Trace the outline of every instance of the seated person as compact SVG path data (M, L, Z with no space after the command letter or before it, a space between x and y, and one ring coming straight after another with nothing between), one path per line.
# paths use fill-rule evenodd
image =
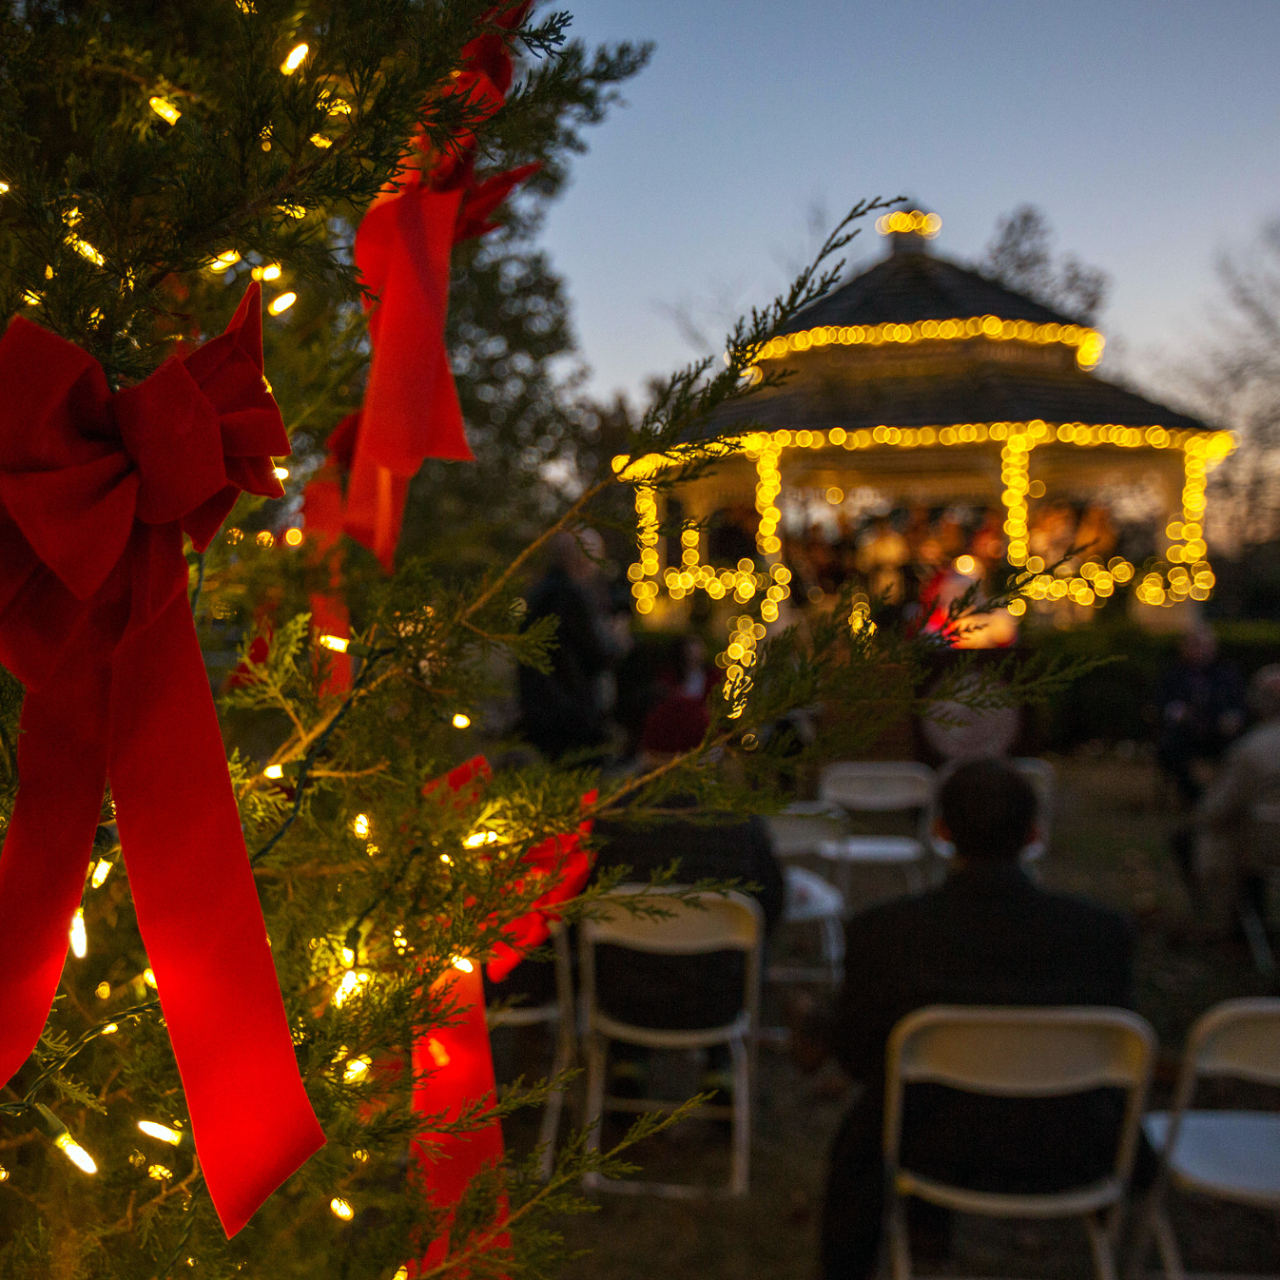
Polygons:
M1194 870L1200 894L1201 917L1221 925L1239 902L1251 906L1263 922L1267 919L1266 898L1268 870L1280 864L1280 664L1261 667L1249 684L1249 706L1256 724L1230 747L1220 772L1198 804L1194 817L1199 847Z
M1125 917L1088 901L1043 890L1020 868L1018 854L1036 835L1036 796L1029 782L1006 764L986 759L962 765L942 784L938 830L956 846L950 876L938 889L876 905L848 922L845 984L832 1012L810 1025L861 1088L832 1145L820 1251L825 1280L850 1280L871 1275L877 1263L883 1205L882 1134L886 1041L901 1017L926 1005L1129 1005L1134 932ZM1051 1192L1090 1181L1110 1171L1124 1106L1117 1090L1096 1090L1055 1099L990 1098L933 1085L914 1085L907 1092L902 1149L904 1167L967 1187L992 1191ZM945 1213L912 1201L913 1226L949 1227ZM1152 1154L1139 1154L1145 1175Z

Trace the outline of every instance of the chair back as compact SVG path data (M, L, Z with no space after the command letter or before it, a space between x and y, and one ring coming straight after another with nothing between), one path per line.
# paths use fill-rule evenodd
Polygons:
M1213 1007L1200 1017L1189 1032L1183 1067L1173 1106L1176 1118L1189 1104L1198 1077L1233 1077L1267 1085L1280 1085L1280 998L1245 998L1225 1001Z
M735 949L745 953L743 1001L741 1007L753 1032L758 1023L764 927L763 911L754 897L735 891L691 894L686 886L653 887L645 884L622 884L598 900L594 916L580 923L580 971L584 1020L590 1028L602 1016L598 1007L594 952L598 945L610 945L650 954L695 956ZM647 907L660 908L661 915L640 913L627 906L623 899L638 896L648 899Z
M885 1138L886 1157L896 1169L901 1131L904 1085L911 1083L934 1083L983 1094L1010 1097L1045 1097L1065 1095L1103 1086L1123 1088L1127 1093L1126 1113L1117 1153L1117 1176L1127 1177L1133 1158L1142 1103L1151 1073L1156 1042L1154 1031L1144 1019L1124 1009L1099 1007L1029 1008L973 1006L928 1006L902 1018L891 1032L887 1048Z
M933 793L934 773L927 766L909 761L897 762L838 762L826 765L821 772L819 780L819 795L822 800L836 803L848 811L885 812L929 807Z

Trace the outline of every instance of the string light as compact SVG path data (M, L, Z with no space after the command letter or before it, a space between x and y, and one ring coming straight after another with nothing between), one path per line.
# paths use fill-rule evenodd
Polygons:
M935 213L927 213L917 210L909 211L897 211L881 216L874 225L881 236L893 233L915 233L931 239L937 236L942 226L942 219Z
M352 114L352 107L347 101L340 97L333 96L327 100L327 112L331 115L348 115Z
M316 133L310 136L309 140L312 144L321 149L327 149L333 145L333 140L320 133Z
M462 956L453 956L450 963L453 967L463 973L471 973L474 969L474 963L469 959Z
M149 98L149 105L153 111L168 124L172 126L176 124L182 113L173 102L166 98L157 95Z
M284 533L284 540L286 544L291 547L296 547L302 544L304 540L304 532L299 528L295 527L291 527Z
M43 295L36 291L28 289L24 291L23 296L24 304L28 306L36 306L42 301Z
M0 1164L0 1183L8 1180L10 1175L9 1170ZM407 1270L405 1273L407 1278Z
M347 653L350 642L348 638L334 635L327 634L319 637L318 643L323 647L339 653Z
M427 1041L427 1047L428 1053L437 1067L442 1068L447 1067L451 1061L450 1055L440 1040L431 1036Z
M497 831L487 830L468 835L463 842L464 847L470 849L480 847L487 844L495 843L499 838Z
M156 1122L148 1120L139 1120L138 1129L148 1136L176 1147L181 1143L184 1136L182 1132Z
M913 344L923 341L965 341L980 339L1002 342L1011 340L1040 346L1058 344L1075 349L1077 362L1081 368L1091 369L1101 360L1106 340L1098 330L1075 324L1037 324L1024 320L1005 320L989 314L964 318L919 321L911 324L888 322L876 325L822 326L775 337L762 345L751 357L755 361L780 358L830 346L877 346L899 344Z
M355 816L352 823L352 828L355 835L359 838L364 839L368 837L370 833L370 821L367 814L360 813Z
M154 971L149 967L144 970L143 977L144 983L153 989L157 989L157 980Z
M106 1000L110 998L111 994L111 987L108 982L104 981L99 983L95 989L95 994L99 1000Z
M409 1280L409 1274L407 1265L401 1265L394 1274L392 1280Z
M218 254L208 265L208 270L215 274L222 274L238 263L241 259L240 253L234 249L230 249Z
M102 1028L99 1034L103 1036L115 1035L119 1030L119 1025L113 1022L106 1025Z
M471 718L465 712L457 712L452 717L451 723L453 727L460 730L468 728L471 724Z
M258 546L267 549L271 548L274 544L274 535L268 530L262 530L255 536L255 541Z
M149 1178L158 1181L166 1181L171 1180L174 1176L173 1171L161 1164L154 1163L148 1166L147 1173Z
M85 925L83 907L76 909L70 928L70 946L73 953L78 959L83 959L87 953L87 933Z
M350 1221L354 1215L354 1210L349 1201L342 1197L334 1196L330 1202L331 1212L342 1221Z
M279 316L293 306L297 299L296 292L288 291L274 298L267 308L273 316Z
M1066 599L1096 607L1136 575L1134 565L1118 557L1106 562L1086 561L1075 575L1039 578L1046 565L1028 551L1029 496L1043 494L1043 482L1029 480L1030 459L1035 447L1055 441L1085 447L1174 450L1183 452L1182 520L1167 525L1169 571L1151 570L1134 585L1139 601L1167 606L1187 599L1206 600L1215 582L1202 532L1207 475L1234 449L1234 439L1229 432L1206 433L1116 424L1061 423L1055 427L1036 418L1028 422L965 423L902 429L885 425L857 430L755 432L741 437L731 449L756 463L757 549L766 560L780 553L781 455L788 449L952 448L993 443L1001 445L1001 473L1008 563L1033 575L1025 588L1030 599ZM732 569L700 564L696 548L701 537L690 524L681 533L681 565L661 569L658 507L651 478L677 462L656 453L633 459L623 454L611 460L615 475L634 484L639 557L627 570L637 614L651 614L663 589L676 602L699 588L716 601L730 595L737 604L748 604L764 591L759 607L764 623L776 621L780 603L790 595L791 571L775 561L762 573L745 557ZM722 668L740 664L726 652L715 659Z
M0 195L7 194L11 191L11 185L7 182L0 181Z
M269 282L280 278L282 271L280 264L272 263L251 268L251 278L255 280Z
M296 45L289 53L281 65L281 72L286 75L291 75L300 67L308 54L310 46L303 42Z
M306 217L306 210L304 207L292 202L285 202L277 206L279 211L289 217L301 220Z
M70 1161L87 1174L96 1174L97 1170L96 1163L86 1150L72 1138L68 1131L63 1127L62 1132L54 1137L54 1144Z
M276 780L283 778L283 767L277 763L264 768L263 772L263 776L269 779Z
M72 235L67 240L75 250L96 266L102 267L105 263L105 258L94 246L79 236Z
M94 867L91 880L91 886L95 889L101 888L107 879L113 867L113 863L107 859L100 859Z
M370 981L370 976L366 973L361 973L353 969L347 969L333 997L333 1003L340 1008L354 994L360 991Z
M370 1057L362 1056L348 1060L345 1067L343 1078L345 1084L353 1084L364 1078L368 1073L372 1064Z

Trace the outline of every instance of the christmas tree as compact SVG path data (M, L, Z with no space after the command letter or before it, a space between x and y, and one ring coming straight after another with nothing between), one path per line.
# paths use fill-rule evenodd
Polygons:
M676 791L716 808L768 808L818 754L870 741L916 697L927 665L927 642L876 632L864 608L778 634L733 670L702 749L628 780L602 780L595 769L527 764L491 772L483 713L504 663L547 667L556 620L523 626L521 591L538 551L557 532L592 522L623 528L634 496L618 479L612 454L662 456L662 474L617 468L652 496L714 464L718 444L705 423L729 400L768 387L751 354L835 278L859 205L787 294L727 337L724 367L699 363L672 376L637 423L576 404L546 362L567 346L563 297L530 239L582 130L601 117L644 48L586 50L566 40L567 19L489 0L218 1L207 5L34 0L0 16L0 288L5 314L16 317L0 350L0 980L11 1075L0 1102L0 1273L8 1277L548 1275L556 1255L555 1214L574 1208L580 1177L620 1160L564 1143L551 1180L502 1160L496 1122L550 1086L515 1086L495 1106L486 1062L466 1064L482 1020L479 966L503 972L545 939L548 913L571 919L610 885L584 887L590 820L622 809L641 822ZM394 332L390 300L402 282L356 233L408 192L424 209L451 199L442 263L456 273L448 333L475 463L431 463L410 482L375 458L375 527L352 541L360 461L348 480L342 441L369 433L378 359L428 418L454 394L387 354L444 356L444 311L434 332ZM818 741L801 744L782 724L797 705L826 707ZM219 727L190 663L201 652L219 695ZM575 482L571 500L545 484L545 463L565 463ZM480 238L521 179L503 230Z

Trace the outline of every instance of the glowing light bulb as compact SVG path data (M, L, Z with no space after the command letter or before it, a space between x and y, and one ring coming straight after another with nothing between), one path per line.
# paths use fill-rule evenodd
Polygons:
M314 145L321 149L326 149L332 146L332 140L320 133L316 133L310 136L309 141Z
M468 958L460 956L456 956L451 959L451 963L453 967L464 973L471 973L474 968L473 962Z
M94 1174L98 1171L96 1163L88 1153L65 1130L54 1139L55 1145L63 1152L70 1161L87 1174Z
M73 954L78 958L83 959L87 953L87 934L85 926L83 907L77 909L70 927L70 944Z
M264 777L275 780L283 778L283 767L278 764L266 766L263 771Z
M309 53L309 47L304 41L295 46L289 53L281 65L281 72L286 75L291 75L299 68Z
M278 296L269 304L268 309L272 315L280 315L293 306L297 299L297 292L289 291Z
M165 1166L157 1163L149 1166L147 1172L149 1178L158 1181L167 1181L172 1179L174 1175L172 1171Z
M173 102L161 96L150 96L149 105L156 114L171 126L175 124L182 114Z
M349 115L353 112L350 104L340 97L333 97L329 102L327 108L328 114L335 115Z
M453 715L451 723L457 729L465 729L469 727L471 723L470 716L462 712L458 712Z
M967 576L973 574L977 568L976 560L971 556L966 554L958 557L954 562L955 570L959 573Z
M371 1059L363 1055L357 1058L350 1059L347 1063L344 1070L344 1082L348 1084L358 1082L367 1075L371 1066Z
M143 978L145 984L153 989L157 989L157 980L153 970L149 967L144 971Z
M306 211L304 207L291 202L286 202L277 206L279 211L287 216L301 220L306 216Z
M92 244L77 236L70 236L69 241L73 248L90 262L97 266L102 266L106 262L104 257Z
M104 1000L109 999L111 992L111 987L108 982L104 981L99 983L95 990L95 994L99 999Z
M8 1169L0 1165L0 1182L7 1181L10 1175Z
M407 1265L401 1265L394 1274L392 1280L408 1280L409 1275Z
M355 835L359 838L363 839L368 837L370 830L370 823L368 815L362 813L356 815L352 823L352 828Z
M427 1043L428 1052L436 1066L440 1068L448 1066L451 1060L450 1056L446 1048L437 1038L431 1037Z
M33 290L28 289L23 292L23 301L25 305L30 306L38 305L42 300L43 295Z
M4 182L0 182L0 194L7 194L11 189L10 183Z
M288 468L281 466L277 466L273 468L273 474L275 478L282 481L288 478L290 473Z
M350 643L348 638L334 635L321 635L318 642L322 646L336 652L341 653L347 652Z
M110 860L104 859L100 859L96 865L93 872L91 882L91 886L96 889L102 887L111 872L113 864Z
M293 547L301 545L304 540L304 536L303 532L300 528L292 527L284 533L284 540L287 545Z
M350 1221L354 1215L354 1211L349 1201L342 1197L335 1196L330 1202L330 1209L334 1215L343 1221Z
M272 263L251 268L251 276L254 280L271 282L281 277L282 269L279 264Z
M223 273L240 261L241 255L237 250L231 249L218 254L207 267L212 273Z
M147 1120L139 1120L138 1127L141 1131L151 1137L174 1146L178 1145L182 1139L182 1133L174 1129L159 1123Z
M119 1030L118 1024L114 1023L110 1023L101 1029L100 1035L104 1036L116 1034Z

